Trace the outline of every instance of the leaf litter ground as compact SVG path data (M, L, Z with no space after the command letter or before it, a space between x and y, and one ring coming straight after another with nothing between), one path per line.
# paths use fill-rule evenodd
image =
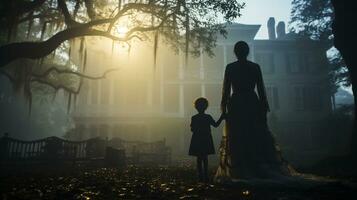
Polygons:
M196 171L191 167L145 167L129 166L124 169L107 168L87 169L79 169L71 171L61 172L26 173L13 175L2 175L0 182L0 198L5 199L171 199L205 199L209 200L222 199L262 199L266 200L273 199L281 200L324 199L357 199L354 190L354 184L344 184L341 182L332 182L328 184L319 185L312 187L297 187L273 186L269 183L257 184L253 183L247 184L242 182L233 184L198 183L196 179ZM212 177L215 170L211 170Z

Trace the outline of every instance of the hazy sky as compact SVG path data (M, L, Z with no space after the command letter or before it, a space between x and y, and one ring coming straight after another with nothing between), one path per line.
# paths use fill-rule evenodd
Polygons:
M287 27L290 18L291 4L291 0L240 0L246 3L246 7L242 11L242 15L237 21L244 24L260 24L262 25L256 37L256 38L260 39L264 39L268 38L267 29L266 25L269 17L275 17L276 24L280 21L284 21Z

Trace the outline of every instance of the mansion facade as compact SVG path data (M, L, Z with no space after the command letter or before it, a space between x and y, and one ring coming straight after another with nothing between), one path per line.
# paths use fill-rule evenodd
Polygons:
M233 50L234 44L240 40L246 41L250 47L249 59L257 63L261 66L270 108L269 121L272 130L283 150L294 152L311 151L323 146L320 140L324 117L331 113L331 95L328 77L328 62L326 56L326 44L301 38L291 33L286 34L284 24L279 23L277 27L269 20L269 39L263 40L254 39L261 25L231 24L227 26L228 38L218 37L217 44L214 50L215 56L211 57L204 54L194 58L190 58L185 62L184 53L174 51L160 43L157 55L156 67L153 67L153 55L152 44L133 46L130 54L120 48L124 48L105 39L97 39L86 42L87 54L87 74L100 74L103 70L118 66L119 71L108 74L107 79L97 80L85 80L72 114L76 124L76 131L69 136L75 139L83 139L99 136L105 138L118 137L127 140L153 141L165 138L168 145L172 147L173 153L180 156L187 155L191 133L189 128L191 116L197 113L193 107L193 101L197 98L202 96L207 98L210 104L207 112L217 119L220 114L220 105L223 76L226 65L236 60ZM222 134L223 122L220 127L212 131L215 144L218 148ZM78 62L80 56L75 56L74 62Z

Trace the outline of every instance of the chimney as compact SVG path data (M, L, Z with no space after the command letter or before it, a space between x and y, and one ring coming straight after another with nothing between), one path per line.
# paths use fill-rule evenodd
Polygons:
M280 21L277 26L276 30L277 34L277 38L279 39L284 38L286 34L285 29L285 23L282 21Z
M269 39L272 40L276 39L275 26L275 19L274 17L270 17L267 23L268 31Z

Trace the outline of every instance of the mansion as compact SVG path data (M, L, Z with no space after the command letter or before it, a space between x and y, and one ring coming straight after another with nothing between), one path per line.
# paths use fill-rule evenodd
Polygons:
M175 52L163 43L159 44L157 55L156 67L154 67L153 44L133 44L130 53L121 46L103 38L98 38L86 41L86 74L100 74L107 69L119 67L118 71L108 74L106 79L99 80L85 80L72 114L76 124L76 131L69 136L75 139L83 139L99 136L105 138L119 137L125 140L155 141L165 138L167 145L172 147L173 154L179 156L187 155L189 143L191 137L190 126L190 119L196 112L193 106L193 101L197 98L202 96L207 98L210 104L207 112L217 120L220 114L220 105L223 76L226 65L236 60L233 50L234 44L240 40L246 41L250 47L249 59L261 66L270 108L269 119L270 127L283 151L292 152L292 160L294 152L313 151L323 147L321 132L324 118L332 112L331 97L328 75L328 61L326 57L327 46L323 43L302 38L292 33L285 33L285 26L282 21L276 26L273 18L270 18L268 24L269 39L260 40L254 39L261 25L227 24L228 38L218 36L217 45L214 49L215 57L210 57L203 53L198 57L190 57L186 63L184 53L179 51ZM216 147L218 148L222 135L223 122L218 129L212 129L212 133ZM72 57L74 63L79 62L81 58L79 54Z

